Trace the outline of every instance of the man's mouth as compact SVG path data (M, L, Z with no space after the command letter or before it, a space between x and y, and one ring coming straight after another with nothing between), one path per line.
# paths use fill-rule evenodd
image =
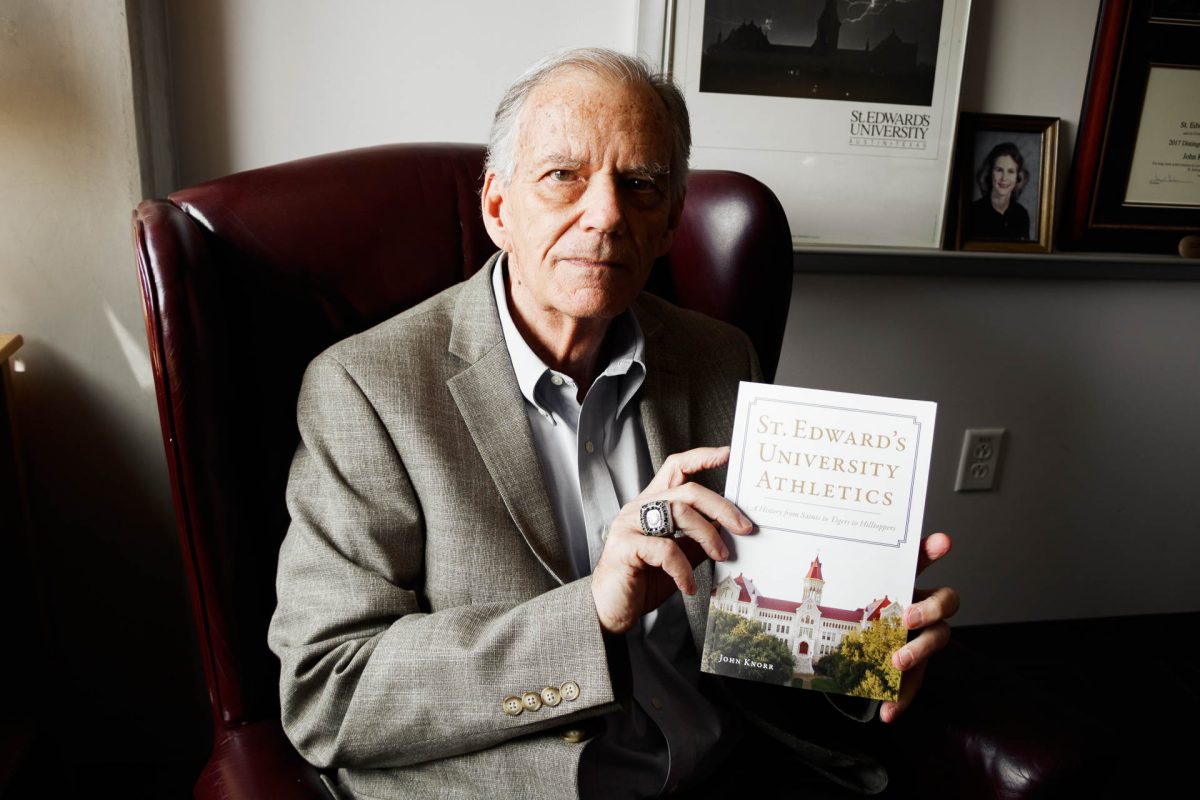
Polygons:
M561 262L566 262L576 266L587 268L619 268L624 264L621 260L614 258L599 258L588 256L572 256L557 259Z

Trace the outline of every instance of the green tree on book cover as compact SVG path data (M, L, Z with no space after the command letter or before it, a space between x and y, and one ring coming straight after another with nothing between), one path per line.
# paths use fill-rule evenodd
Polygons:
M728 676L787 685L794 675L795 661L784 641L766 632L761 624L732 613L714 610L710 614L708 645L703 669Z
M891 654L907 642L907 631L897 618L888 618L871 622L861 631L851 632L844 637L839 647L818 662L815 671L834 680L841 692L854 696L897 699L902 675L891 663Z

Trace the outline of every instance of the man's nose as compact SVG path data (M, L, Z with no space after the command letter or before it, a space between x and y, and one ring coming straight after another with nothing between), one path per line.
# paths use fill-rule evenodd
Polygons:
M612 176L602 175L594 175L587 182L586 188L581 198L582 210L580 222L584 229L607 233L620 232L624 222L624 213L622 205L622 199L617 181Z

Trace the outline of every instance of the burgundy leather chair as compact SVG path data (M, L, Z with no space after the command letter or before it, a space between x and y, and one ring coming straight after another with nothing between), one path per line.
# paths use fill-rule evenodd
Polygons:
M214 731L213 752L195 787L196 798L327 797L314 769L305 764L281 732L278 699L278 663L266 646L266 631L275 600L276 554L289 522L283 498L287 472L296 443L295 404L304 366L328 345L375 324L474 273L494 250L478 212L484 148L474 145L393 145L321 156L229 176L140 204L133 218L136 254L176 515L210 698ZM649 288L669 300L739 325L753 338L768 380L777 366L791 291L793 260L788 224L778 201L764 185L739 173L697 171L691 177L685 211L672 250L656 266Z

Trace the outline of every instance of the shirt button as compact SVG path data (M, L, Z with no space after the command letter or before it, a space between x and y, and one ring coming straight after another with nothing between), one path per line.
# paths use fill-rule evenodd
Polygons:
M660 710L663 708L664 704L663 700L656 696L651 697L651 704L655 709Z
M580 686L574 681L567 681L560 686L559 690L562 698L568 701L575 701L580 695Z
M521 699L514 696L508 696L502 702L502 707L506 714L513 716L517 716L521 714L524 709Z
M554 707L560 704L562 698L559 689L549 686L543 688L540 694L542 702L549 707Z
M561 386L564 382L563 378L558 375L553 375L551 378L551 383L556 386Z
M593 442L589 440L590 441L586 441L584 446L587 453L591 455L594 451L594 446Z
M584 730L576 728L571 728L563 731L560 735L563 740L569 743L579 743L584 739L586 735Z
M539 409L539 414L544 418L550 419L550 413L543 409Z
M541 696L536 692L530 691L522 694L521 701L525 709L534 712L539 710L542 706Z

